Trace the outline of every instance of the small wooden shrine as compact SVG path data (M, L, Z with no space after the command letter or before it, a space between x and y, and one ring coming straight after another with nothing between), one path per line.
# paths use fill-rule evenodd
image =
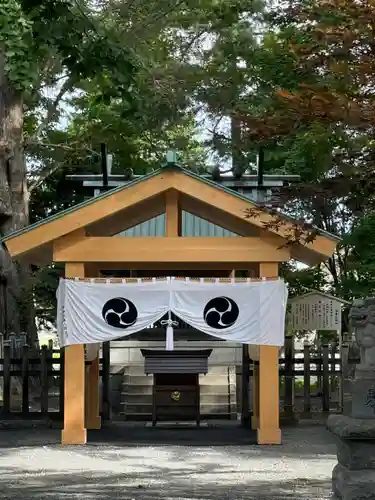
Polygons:
M160 421L196 421L198 426L200 423L200 395L199 374L206 374L208 371L208 359L212 351L211 349L199 350L181 350L165 351L146 349L142 349L142 353L145 359L145 373L154 375L153 386L153 401L152 422L154 427Z
M45 265L54 262L64 263L66 278L98 277L102 270L120 269L131 270L133 276L172 276L175 270L187 276L194 276L211 271L214 276L233 277L238 270L254 277L274 278L278 276L280 263L295 259L309 265L314 265L330 258L339 240L335 236L318 231L314 241L297 243L291 246L284 245L298 222L288 218L284 218L284 224L276 228L272 225L273 215L241 194L177 166L168 165L155 172L71 208L7 236L3 241L12 257L36 265ZM94 358L89 366L85 368L85 345L76 344L65 347L64 428L62 432L62 444L82 444L86 442L86 429L98 429L102 426L99 410L99 355ZM281 442L279 423L279 347L259 345L259 363L254 378L252 427L257 430L257 439L259 444L277 444ZM188 212L229 230L239 237L181 237L181 211ZM113 238L116 234L163 213L166 214L165 237ZM177 392L189 399L189 407L192 415L193 401L197 401L196 383L186 379L179 382ZM165 379L157 379L156 418L160 416L159 410L164 398ZM256 213L246 218L249 209L256 209ZM192 388L189 396L186 387Z

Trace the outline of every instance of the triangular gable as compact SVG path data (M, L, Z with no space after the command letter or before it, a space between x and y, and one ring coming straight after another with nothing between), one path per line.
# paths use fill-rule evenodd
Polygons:
M295 303L306 298L315 296L319 296L323 298L335 301L346 305L350 305L353 303L336 296L333 296L329 294L316 290L312 290L304 294L289 299L289 304Z
M181 237L237 237L240 236L218 225L212 223L202 218L201 218L183 210L181 212ZM164 213L147 220L115 235L118 237L155 237L166 236L166 214Z
M79 229L85 228L87 233L95 236L114 234L163 213L165 209L165 192L170 189L177 190L180 194L180 208L242 236L258 235L265 238L270 237L275 246L281 246L289 233L286 225L295 226L296 221L285 218L285 228L265 230L265 225L274 219L272 215L244 196L186 170L178 168L163 168L126 185L115 189L12 234L3 239L12 257L20 257L43 250L48 251L53 241ZM339 240L330 234L320 232L312 243L293 245L292 257L308 264L314 264L331 256ZM257 216L245 219L245 211L257 207L259 211Z

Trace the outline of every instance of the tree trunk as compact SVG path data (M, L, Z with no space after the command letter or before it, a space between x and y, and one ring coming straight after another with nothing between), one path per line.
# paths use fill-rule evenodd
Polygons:
M23 147L23 130L24 114L22 93L15 90L7 79L5 69L5 58L0 46L0 236L4 236L9 233L23 228L29 223L29 200L26 175L26 168ZM36 338L36 329L30 290L29 269L25 264L13 264L5 248L3 246L0 250L0 273L7 284L6 304L7 310L5 315L7 319L6 332L20 333L21 329L27 332L30 341L35 342Z

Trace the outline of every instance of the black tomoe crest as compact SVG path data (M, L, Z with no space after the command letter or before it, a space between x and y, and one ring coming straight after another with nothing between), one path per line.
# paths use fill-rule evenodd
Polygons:
M234 324L237 320L239 315L239 307L231 298L222 296L211 299L206 305L204 309L203 316L205 321L209 327L216 329L224 329L228 328Z
M138 312L134 304L128 299L120 297L116 297L107 301L103 307L102 312L102 316L105 322L112 327L120 329L125 329L135 324L138 316Z

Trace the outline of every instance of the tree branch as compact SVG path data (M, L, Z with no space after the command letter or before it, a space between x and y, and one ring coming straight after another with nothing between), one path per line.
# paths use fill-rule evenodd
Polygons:
M41 122L36 131L28 140L27 143L35 142L43 131L53 120L56 116L57 109L62 99L67 92L73 88L74 79L72 75L65 77L67 78L54 100L47 106L47 112L45 118Z
M29 185L28 189L29 193L31 193L44 182L47 178L55 173L59 169L64 166L65 162L58 162L51 166L47 166L40 169L37 179ZM87 147L83 147L79 148L74 146L74 144L80 144L77 142L72 142L73 147L65 144L52 144L36 142L32 144L49 149L59 149L67 152L71 152L84 151L91 154L97 155L99 153Z
M45 180L54 173L65 164L61 163L57 163L50 167L46 167L41 170L37 180L35 182L31 183L28 189L30 195L35 189L41 185L44 181Z

